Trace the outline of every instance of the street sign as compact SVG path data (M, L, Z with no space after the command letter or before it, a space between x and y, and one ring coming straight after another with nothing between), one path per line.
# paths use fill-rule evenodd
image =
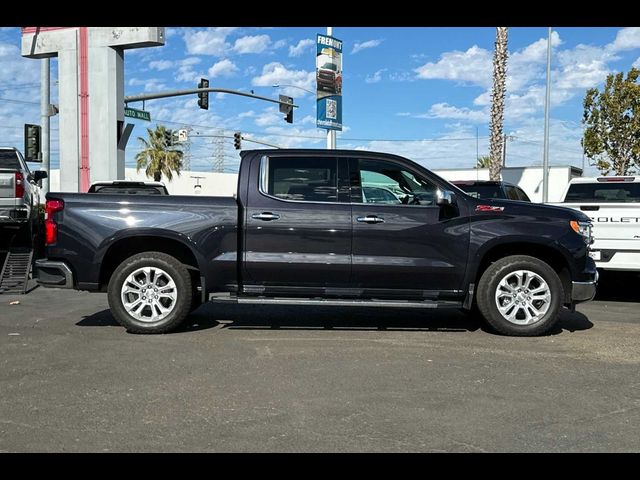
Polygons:
M151 121L151 119L150 112L142 110L126 107L124 111L124 116L147 121Z
M179 130L178 131L178 142L186 142L188 139L188 130L186 129L181 129Z

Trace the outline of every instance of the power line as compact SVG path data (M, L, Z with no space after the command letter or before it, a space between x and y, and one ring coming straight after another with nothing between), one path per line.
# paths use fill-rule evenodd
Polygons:
M0 97L0 100L15 103L28 104L39 105L39 102L33 102L18 100L13 99L9 99L2 97Z
M432 142L474 140L477 138L487 139L491 137L487 136L458 138L446 138L424 139L394 139L372 138L354 138L341 136L340 139L350 141L375 141L398 142ZM242 132L245 133L265 136L269 136L293 138L301 138L319 140L324 140L325 136L317 136L301 135L277 133L263 132L247 130L242 129ZM173 124L188 125L192 127L197 127L209 129L214 129L218 127L178 122L161 119L155 119L156 122ZM232 129L224 129L229 131ZM194 135L195 137L199 135Z

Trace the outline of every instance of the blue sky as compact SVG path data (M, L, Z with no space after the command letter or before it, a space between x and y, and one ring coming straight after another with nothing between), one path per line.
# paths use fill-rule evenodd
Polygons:
M488 152L491 67L495 28L336 27L333 35L343 41L343 115L344 131L338 135L338 147L388 151L409 157L430 168L474 167L477 149L481 155ZM212 170L214 147L212 138L195 138L200 134L223 134L231 137L238 130L247 136L286 147L324 148L326 131L315 128L315 97L298 88L273 89L275 83L294 85L308 90L315 90L315 34L327 32L325 27L238 27L185 28L168 26L166 46L126 51L125 58L125 94L195 87L200 77L210 78L210 86L240 90L275 98L280 92L293 96L299 107L290 126L272 104L242 97L211 93L208 111L198 109L196 96L150 101L145 104L154 122L132 121L136 125L127 150L127 165L133 165L133 157L139 147L136 137L146 135L145 128L158 121L170 127L191 129L190 160L192 170ZM640 63L640 28L601 28L565 27L554 29L553 40L550 160L553 165L582 165L581 133L582 101L587 88L603 84L608 73L624 71ZM510 136L507 148L507 165L541 165L542 157L547 27L510 27L505 133ZM0 28L0 126L1 144L22 146L22 123L39 123L39 61L20 58L20 28ZM226 171L237 171L238 157L231 138L222 140ZM57 164L57 130L53 130L52 167ZM52 79L57 79L57 62L52 62ZM51 128L56 129L58 119L54 116ZM51 98L58 96L54 86ZM244 149L254 145L245 142Z

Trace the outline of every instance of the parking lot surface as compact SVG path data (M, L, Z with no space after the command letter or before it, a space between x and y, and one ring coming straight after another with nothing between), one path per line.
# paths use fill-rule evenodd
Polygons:
M178 333L156 336L130 335L112 319L105 294L38 288L25 295L0 295L0 452L202 451L349 452L419 451L424 452L623 452L640 450L640 321L638 276L613 279L593 302L579 306L577 312L564 311L559 327L549 336L534 338L511 338L485 331L478 320L455 311L426 311L364 308L227 306L204 305Z

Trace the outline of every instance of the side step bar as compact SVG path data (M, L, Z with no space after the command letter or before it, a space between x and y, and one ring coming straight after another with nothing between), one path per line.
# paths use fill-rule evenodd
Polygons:
M435 301L431 300L418 301L387 300L385 299L345 299L297 298L275 297L252 297L238 296L227 294L210 294L210 302L229 304L229 303L257 305L301 305L324 306L376 307L415 308L462 308L462 302L454 301Z

